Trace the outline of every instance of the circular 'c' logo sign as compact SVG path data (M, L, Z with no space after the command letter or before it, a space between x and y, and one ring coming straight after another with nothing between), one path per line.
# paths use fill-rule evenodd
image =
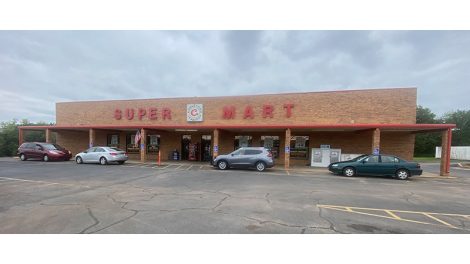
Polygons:
M198 122L203 121L203 105L201 104L188 104L187 107L187 121L190 122Z

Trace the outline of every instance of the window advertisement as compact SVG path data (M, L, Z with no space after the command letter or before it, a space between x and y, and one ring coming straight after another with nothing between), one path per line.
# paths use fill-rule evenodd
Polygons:
M140 152L139 148L140 147L136 144L135 139L136 134L128 134L126 137L126 151L129 153L138 153Z
M158 153L159 149L160 141L160 135L148 135L147 140L147 152L150 153Z
M262 146L270 150L274 158L278 158L279 157L279 153L280 143L279 136L261 136L261 146Z
M292 136L291 139L290 148L291 146L290 153L290 158L293 159L308 159L309 153L308 144L309 146L309 136Z
M241 147L248 147L252 146L252 137L250 136L235 136L234 143L234 149L237 149Z
M108 134L107 139L107 145L110 147L119 147L119 134Z

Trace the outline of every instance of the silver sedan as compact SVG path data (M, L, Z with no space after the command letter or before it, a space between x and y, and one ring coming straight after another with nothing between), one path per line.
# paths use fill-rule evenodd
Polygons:
M88 163L99 163L105 165L111 162L116 162L122 164L128 160L128 156L126 152L118 148L112 147L100 146L96 146L98 147L93 147L79 153L75 155L75 160L77 164Z

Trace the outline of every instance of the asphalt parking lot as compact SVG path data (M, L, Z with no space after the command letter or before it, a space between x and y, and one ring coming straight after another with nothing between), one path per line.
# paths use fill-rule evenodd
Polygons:
M205 164L171 164L163 166L132 164L103 166L90 164L78 165L73 162L52 162L30 161L24 162L10 158L1 158L0 163L0 233L133 233L203 233L291 233L295 234L328 233L470 233L470 171L452 167L452 178L428 177L415 177L408 181L401 181L380 177L360 177L348 178L334 175L322 170L292 170L288 172L281 170L269 170L263 173L243 170L218 171ZM440 168L435 164L423 164L424 171L435 172Z

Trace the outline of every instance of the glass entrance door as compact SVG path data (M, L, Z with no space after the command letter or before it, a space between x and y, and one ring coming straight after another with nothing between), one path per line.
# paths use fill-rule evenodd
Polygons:
M211 135L202 135L201 140L201 161L209 161L212 159L211 150Z

